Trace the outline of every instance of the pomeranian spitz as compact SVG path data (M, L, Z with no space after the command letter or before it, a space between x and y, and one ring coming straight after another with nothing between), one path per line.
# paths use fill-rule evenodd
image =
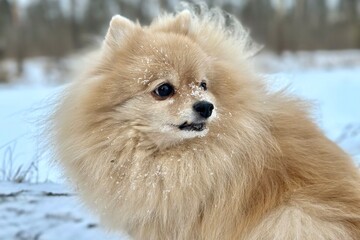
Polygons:
M188 9L176 14L163 15L146 27L120 16L113 17L101 49L81 77L67 88L52 119L53 136L56 153L67 175L76 187L85 204L99 215L104 225L110 229L127 232L133 239L184 239L309 240L360 240L360 183L359 174L350 157L335 144L325 137L309 116L307 104L283 91L269 91L264 79L252 67L249 59L254 52L254 45L238 21L216 9Z

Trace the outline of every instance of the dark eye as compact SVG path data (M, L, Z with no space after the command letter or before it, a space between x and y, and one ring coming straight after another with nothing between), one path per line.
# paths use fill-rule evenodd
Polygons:
M206 82L202 81L204 82L201 82L200 87L202 88L206 91L207 90L207 86Z
M174 89L170 84L166 83L165 83L161 85L154 90L153 93L154 94L162 100L163 100L173 95L174 93Z

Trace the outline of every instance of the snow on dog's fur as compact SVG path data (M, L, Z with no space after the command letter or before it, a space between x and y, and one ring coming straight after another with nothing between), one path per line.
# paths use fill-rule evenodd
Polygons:
M247 61L255 50L246 32L237 21L217 10L203 9L197 13L189 9L174 15L161 16L149 26L142 26L120 16L113 18L99 54L87 68L83 76L69 86L52 120L55 151L66 173L77 187L80 194L86 204L100 215L104 224L113 230L124 230L136 239L360 239L360 199L359 176L349 157L337 146L325 137L308 115L307 104L282 92L268 93L263 79L257 75ZM207 104L204 109L196 110L194 106L201 101Z

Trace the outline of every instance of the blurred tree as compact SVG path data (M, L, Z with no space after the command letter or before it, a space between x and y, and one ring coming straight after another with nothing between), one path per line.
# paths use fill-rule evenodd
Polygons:
M71 18L63 14L59 1L49 0L42 0L30 6L27 11L27 16L28 20L26 23L26 40L30 42L31 48L30 55L43 55L45 51L47 54L56 58L59 58L63 56L74 49L73 37L72 32Z
M270 1L266 0L248 0L244 3L244 7L240 11L236 10L230 2L223 7L228 11L234 14L242 21L244 25L251 29L252 36L259 42L263 44L268 44L272 46L274 39L274 30L273 30L275 23L273 18L275 11Z
M327 9L325 0L319 0L315 1L311 1L308 3L309 5L308 11L310 12L309 26L310 30L306 35L311 36L311 40L312 44L311 49L314 49L323 47L323 46L329 44L325 42L332 40L331 39L326 37L327 23Z
M13 43L15 47L13 48L16 61L17 64L16 73L19 77L23 72L24 59L26 56L26 44L24 44L24 34L23 30L24 30L23 22L19 15L19 8L16 0L12 2L11 7L11 25L10 25L12 30L10 34L10 38L8 43Z
M6 53L6 42L8 42L8 37L6 36L10 33L11 19L11 6L8 0L0 0L0 61L5 57Z
M149 16L145 7L146 0L139 0L129 1L119 0L115 0L119 6L121 14L126 17L133 20L139 20L139 22L144 23L146 23L145 24L150 22L152 16Z
M87 9L85 11L85 16L83 22L83 27L85 32L92 34L99 34L104 33L105 29L104 28L105 24L103 23L108 23L111 17L111 15L109 7L109 1L89 1L87 5Z
M0 0L0 64L6 55L6 44L8 41L8 34L11 32L9 28L11 25L11 17L10 13L11 11L11 7L9 1L5 0ZM0 83L3 83L8 81L8 73L7 71L1 63L0 66Z
M294 46L295 50L303 49L307 44L307 36L308 36L307 32L309 31L308 26L308 14L309 16L308 7L308 0L298 0L295 2L294 13L294 28L297 31L293 33L293 34L295 38L295 42Z
M342 16L342 28L346 28L349 30L345 32L348 34L343 37L348 41L349 47L355 48L356 47L360 47L360 20L358 17L358 10L360 6L358 8L359 0L347 0L345 1L340 1L339 6L339 10ZM352 43L352 41L355 37L356 41Z
M275 7L276 11L275 19L274 36L273 34L274 40L273 39L275 51L278 53L281 53L285 48L284 35L285 27L284 29L286 11L285 7L285 3L284 0L277 0Z
M80 37L81 33L81 29L78 24L76 16L78 7L77 4L78 2L75 0L70 0L70 16L69 18L71 31L71 35L73 44L73 48L77 49L81 47L81 42Z
M173 0L109 0L105 1L99 0L47 0L27 1L28 8L22 9L20 17L17 3L23 3L23 1L11 0L0 0L0 57L6 55L17 58L20 62L21 58L31 56L46 55L58 58L70 52L88 45L95 37L104 35L112 15L119 13L133 20L138 20L142 23L147 24L164 9L174 10L179 1ZM321 48L325 49L344 48L360 48L360 21L359 14L360 0L341 0L337 6L328 7L330 0L234 0L207 0L208 5L220 7L240 18L245 26L251 29L251 34L257 41L278 52L285 50L307 50ZM19 72L21 72L21 64L19 64Z

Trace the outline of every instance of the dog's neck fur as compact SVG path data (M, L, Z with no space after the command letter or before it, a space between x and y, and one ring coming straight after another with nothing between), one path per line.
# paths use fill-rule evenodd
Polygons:
M247 198L246 186L260 177L266 158L276 149L269 149L269 137L261 126L249 128L245 131L225 131L220 124L235 125L233 129L247 129L235 126L246 122L243 115L244 121L236 122L230 119L219 124L214 124L207 136L200 138L188 139L163 149L159 149L156 144L143 133L130 124L123 125L116 131L107 131L106 127L101 128L101 135L107 136L103 143L95 148L92 142L86 154L78 159L76 164L81 164L83 169L87 169L84 173L94 172L98 174L92 178L82 176L87 181L79 181L88 184L93 184L97 189L79 186L80 191L84 189L92 189L92 192L82 192L86 199L97 199L97 201L90 203L102 215L110 214L112 210L121 208L124 215L111 222L121 224L123 229L129 229L132 234L140 236L148 236L150 229L158 229L160 225L165 228L174 226L193 227L200 223L203 214L227 217L221 212L222 206L230 204L239 206L238 201L243 202L244 209L246 208ZM172 229L174 236L191 232L183 229ZM118 150L114 152L108 152L108 145L118 145ZM195 236L177 236L181 239L189 239ZM99 187L102 182L112 183L110 185ZM113 199L103 198L98 196L108 196L113 195ZM231 226L222 226L213 229L224 229ZM100 178L109 178L109 181L101 181ZM100 165L104 171L99 173ZM172 191L180 187L181 191ZM154 237L158 237L158 233L154 233ZM202 185L201 189L194 187ZM246 210L236 209L240 212ZM139 229L147 232L141 233ZM258 151L263 147L263 152ZM267 135L261 137L261 133ZM257 141L252 140L255 136ZM88 181L93 179L93 183ZM127 201L132 198L132 202Z
M250 185L256 185L267 165L272 163L267 160L279 154L278 146L266 124L267 116L262 112L265 106L261 105L256 117L238 109L219 108L218 116L221 121L215 121L210 124L208 134L201 138L186 139L162 148L149 136L145 126L137 119L133 121L112 118L112 114L100 112L90 119L86 112L96 110L77 107L76 102L66 101L63 106L68 109L74 108L73 114L57 116L59 125L72 127L63 130L58 136L60 159L68 159L63 164L72 179L76 179L79 191L85 201L107 221L107 225L115 229L127 229L131 234L141 239L152 235L154 239L162 238L161 233L155 232L155 229L169 229L163 231L174 232L174 239L195 239L197 237L180 234L192 234L191 229L199 225L211 228L214 236L222 236L231 223L236 224L244 216L237 214L230 214L222 210L227 206L231 206L238 213L249 211ZM214 226L210 221L215 218L224 218L224 226ZM122 215L113 215L114 208ZM230 215L237 219L226 220ZM96 102L88 107L97 107ZM175 229L181 225L181 229ZM240 105L235 107L245 107Z

